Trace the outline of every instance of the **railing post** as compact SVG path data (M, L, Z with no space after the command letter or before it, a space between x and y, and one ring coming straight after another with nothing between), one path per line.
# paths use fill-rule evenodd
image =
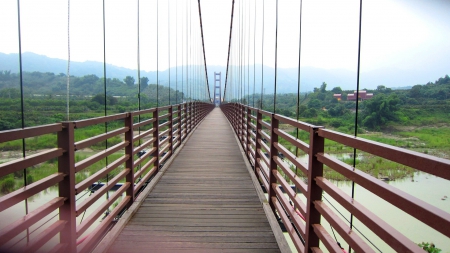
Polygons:
M192 113L191 102L187 102L187 106L186 123L186 134L187 136L190 132L191 116Z
M315 178L323 176L323 164L317 160L316 154L324 152L324 139L318 135L318 129L322 127L320 127L315 126L310 128L310 144L309 151L308 186L308 190L306 195L307 199L306 221L305 248L308 252L312 252L311 249L313 247L319 247L319 240L318 236L314 232L313 224L320 224L321 216L314 206L314 201L321 201L322 197L322 190L316 183Z
M182 140L181 136L182 126L182 106L180 103L178 106L178 112L177 116L178 120L177 123L178 121L178 133L179 137L178 140L181 144Z
M261 160L260 154L261 150L261 143L260 145L261 136L260 132L262 128L262 124L259 122L262 121L262 115L259 109L257 111L256 134L255 141L256 142L255 153L255 165L254 169L255 174L257 177L258 179L258 173L261 168L260 166Z
M153 112L153 117L155 120L153 123L154 132L153 133L154 143L153 141L153 146L155 149L153 156L156 156L156 161L155 159L154 165L157 173L159 170L159 160L160 162L159 153L159 108L155 108L157 109Z
M198 102L194 102L193 105L194 103L193 118L193 129L198 123L198 119L199 115L198 115L200 111L199 108Z
M239 113L239 104L235 103L234 106L234 127L236 132L238 136L239 141L240 140L239 123L240 122L239 119L240 114Z
M133 115L132 113L128 113L127 117L125 119L125 125L128 129L128 130L125 134L125 139L128 143L128 144L125 148L125 153L128 157L127 161L126 162L126 168L130 168L130 172L126 175L126 182L127 182L131 183L126 192L126 195L130 197L131 201L129 202L127 206L130 207L134 201L135 200L134 195L134 157L133 153L134 149L133 136Z
M276 197L276 194L274 188L274 184L276 188L277 180L275 176L273 172L277 172L277 165L275 161L275 158L278 154L275 144L276 143L278 142L278 136L275 132L275 129L278 129L279 125L279 123L277 119L275 119L275 115L273 112L271 115L271 124L270 133L271 131L270 140L270 161L269 182L269 189L267 189L269 196L268 200L273 212L275 213L276 209L274 204L272 200L272 197Z
M250 128L251 119L250 114L251 116L251 109L248 107L246 107L247 116L246 133L246 140L247 138L246 146L245 150L247 155L248 160L251 161L250 156L251 158L250 146L251 148L251 136L250 132L251 126Z
M59 184L59 196L66 198L64 205L59 208L59 219L61 220L68 221L66 225L60 233L60 243L68 245L67 246L66 252L76 252L76 242L77 238L76 233L76 211L75 188L75 159L74 136L74 122L62 122L63 127L61 132L59 132L57 137L58 147L63 149L65 151L62 156L58 157L58 172L66 174L64 178Z
M169 137L168 135L169 141L169 146L170 156L172 156L173 152L173 105L171 105L168 111L169 115L169 119L168 120L170 121L169 128Z
M188 102L184 103L184 117L185 131L186 129L184 136L183 135L183 140L185 139L188 133L188 112L187 105L188 107ZM183 130L182 128L181 130Z
M241 146L244 146L243 142L244 138L244 127L243 129L244 121L244 114L243 105L241 104L239 104L239 130L240 142Z

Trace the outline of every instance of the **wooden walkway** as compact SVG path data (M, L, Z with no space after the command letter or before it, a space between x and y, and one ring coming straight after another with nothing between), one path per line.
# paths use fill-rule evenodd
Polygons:
M176 158L164 172L159 181L143 201L138 209L110 245L108 252L264 252L280 252L280 248L268 220L275 224L266 214L261 195L255 188L255 179L251 177L231 127L220 109L216 108L208 115L191 136ZM280 241L281 248L285 245Z

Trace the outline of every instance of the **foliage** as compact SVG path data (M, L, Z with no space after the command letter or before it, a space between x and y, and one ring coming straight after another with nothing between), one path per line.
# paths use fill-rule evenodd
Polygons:
M432 243L424 242L420 243L417 245L426 251L426 252L431 253L438 253L442 251L441 249L434 247L436 246Z
M364 110L362 114L363 121L363 125L371 129L380 129L380 127L386 125L390 121L398 121L398 116L396 112L400 109L400 100L396 94L390 94L388 97L384 94L379 94L370 99L364 101Z
M7 177L2 178L2 180L0 180L0 192L3 193L8 193L14 190L15 186L15 181L11 176L7 176Z
M133 86L135 84L135 80L134 78L130 76L126 76L124 80L123 80L126 85L127 83L127 86Z

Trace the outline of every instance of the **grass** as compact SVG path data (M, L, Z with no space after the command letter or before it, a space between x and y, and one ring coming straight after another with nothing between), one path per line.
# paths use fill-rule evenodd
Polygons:
M426 145L423 145L428 148L445 149L450 147L450 128L444 127L437 128L431 127L422 128L409 132L400 132L396 133L402 137L409 138L414 137L412 138L416 138Z

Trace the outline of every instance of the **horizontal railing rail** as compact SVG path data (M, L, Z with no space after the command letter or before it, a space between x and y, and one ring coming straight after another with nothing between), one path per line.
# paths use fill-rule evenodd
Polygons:
M450 180L450 160L436 157L344 134L251 107L236 103L223 103L221 108L232 126L263 188L267 191L269 203L273 211L282 221L298 252L321 252L320 246L331 252L342 252L341 248L323 226L321 220L325 219L349 246L357 252L374 252L374 248L357 233L351 233L352 227L341 218L339 214L324 201L322 196L324 192L345 209L394 250L401 252L424 252L419 246L339 188L324 176L324 165L384 200L428 226L450 238L450 213L444 211L390 185L326 153L326 139L363 152L407 166L445 179ZM310 136L302 140L280 129L280 123ZM308 162L301 161L298 154L308 155ZM289 143L296 151L290 150L281 143Z
M186 103L77 121L65 122L42 126L4 131L0 132L0 143L18 140L50 134L56 135L55 147L0 164L0 178L31 167L39 171L39 164L53 160L57 168L55 172L39 180L0 197L0 213L19 203L24 202L29 198L53 187L58 186L58 195L16 220L11 220L9 224L0 229L0 252L37 252L44 244L51 244L52 248L46 250L56 252L90 252L112 225L119 214L131 205L142 190L170 157L199 122L213 109L214 105L201 102ZM86 138L85 135L95 129L109 129L101 134L95 134ZM38 232L29 234L28 230L40 225L44 224ZM92 146L104 147L101 151L93 152ZM21 240L25 232L27 240ZM110 192L113 187L117 188L114 192ZM60 234L57 240L51 239ZM48 221L50 215L56 216ZM96 222L101 218L103 222Z

